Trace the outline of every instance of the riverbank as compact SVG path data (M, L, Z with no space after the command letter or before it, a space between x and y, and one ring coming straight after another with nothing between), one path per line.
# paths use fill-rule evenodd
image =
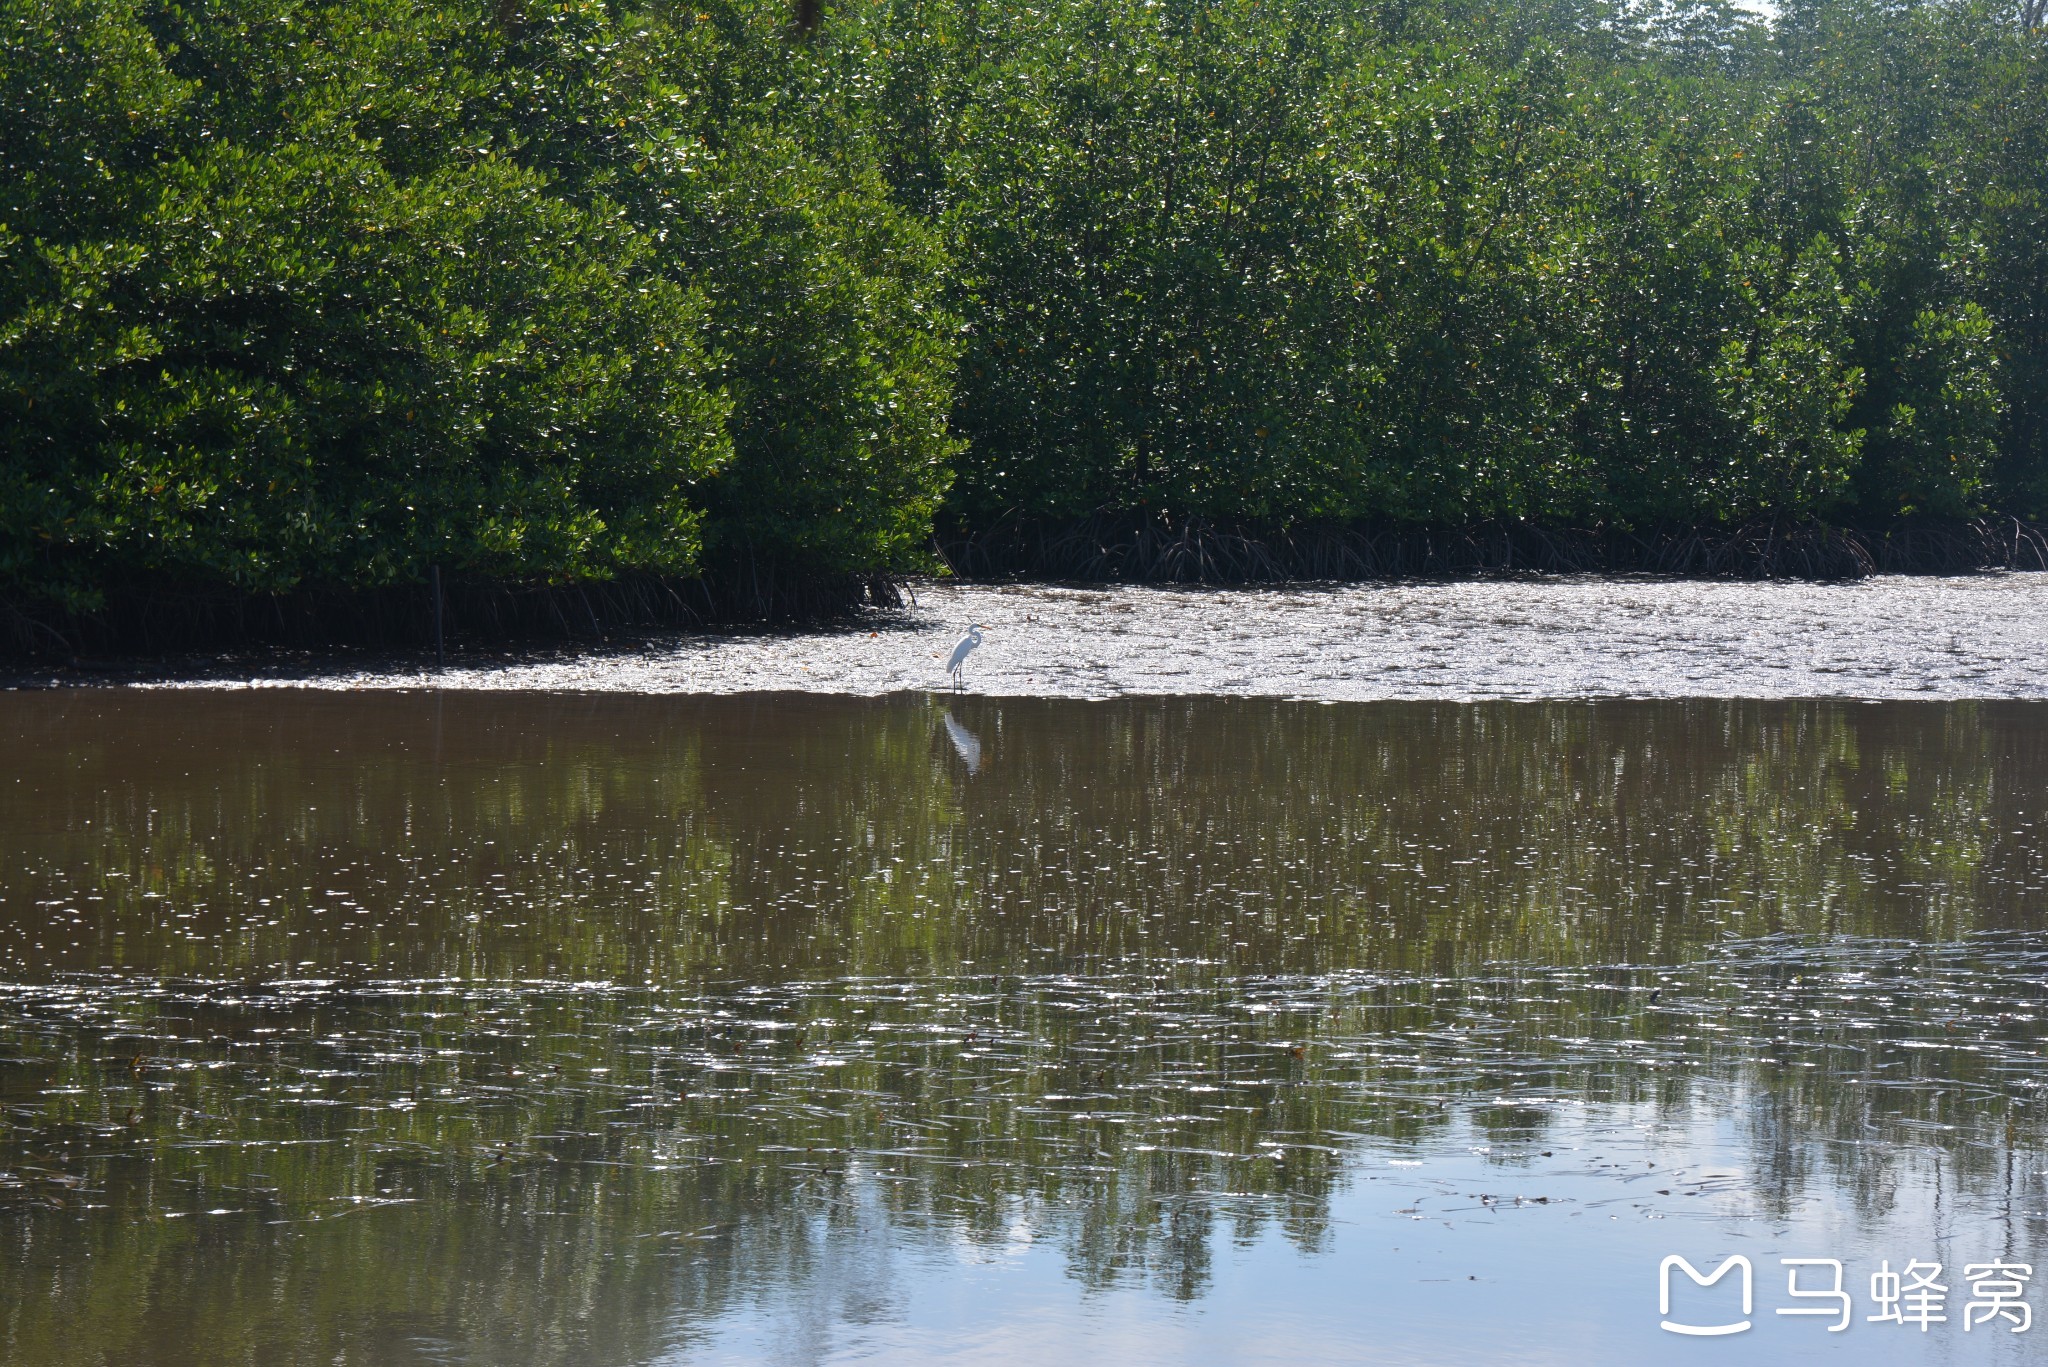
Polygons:
M1084 588L1036 585L908 584L901 607L873 609L826 629L648 634L608 644L518 651L458 649L436 670L430 653L192 658L168 667L22 670L8 680L16 687L92 685L559 691L666 694L790 691L867 696L950 688L945 659L968 624L981 623L986 640L965 667L962 690L987 696L1100 698L1152 695L1266 696L1320 701L1641 697L2048 698L2048 575L2007 573L1943 577L1879 576L1845 582L1701 581L1595 576L1221 590L1147 586Z
M1197 520L1105 516L1062 523L1014 523L936 537L932 547L957 586L1269 588L1318 593L1344 585L1375 591L1471 581L1608 577L1710 582L1764 580L1827 583L1906 575L1961 577L1991 571L2048 571L2048 530L2010 517L1856 530L1795 522L1631 533L1500 524L1428 531L1314 524L1279 530ZM455 578L367 590L306 590L275 597L249 597L145 582L120 586L98 613L51 620L0 600L0 659L14 658L22 675L107 672L128 676L187 673L190 658L208 653L274 657L270 665L361 650L395 656L447 645L483 657L526 658L534 653L604 651L660 633L874 628L873 616L906 608L932 581L886 573L799 576L740 560L696 579L634 578L581 585L522 585Z

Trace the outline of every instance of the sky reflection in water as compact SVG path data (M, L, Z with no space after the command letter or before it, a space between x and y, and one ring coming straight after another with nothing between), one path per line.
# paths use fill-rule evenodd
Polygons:
M2048 705L1779 702L1308 705L1236 698L1117 701L67 693L5 698L0 738L16 767L0 796L0 1358L24 1362L327 1362L1044 1361L1048 1356L1210 1362L1741 1360L2014 1361L2047 1330L1961 1329L1965 1262L2039 1258L2044 1200ZM1739 1251L1757 1266L1755 1329L1725 1341L1683 1341L1657 1329L1656 1262L1674 1251L1705 1267ZM1863 1321L1878 1258L1948 1263L1949 1320L1928 1333ZM1840 1256L1857 1306L1849 1333L1788 1317L1781 1256Z

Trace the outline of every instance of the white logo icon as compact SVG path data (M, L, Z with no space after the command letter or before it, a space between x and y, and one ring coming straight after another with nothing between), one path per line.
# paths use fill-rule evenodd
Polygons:
M1673 1254L1663 1258L1659 1268L1660 1314L1664 1316L1661 1328L1676 1334L1707 1337L1739 1333L1752 1328L1748 1317L1753 1309L1753 1267L1744 1255L1731 1255L1710 1274L1704 1275L1682 1256ZM1712 1287L1733 1269L1740 1269L1740 1279L1742 1320L1727 1324L1704 1326L1676 1323L1668 1318L1671 1312L1671 1274L1674 1268L1682 1270L1697 1287Z

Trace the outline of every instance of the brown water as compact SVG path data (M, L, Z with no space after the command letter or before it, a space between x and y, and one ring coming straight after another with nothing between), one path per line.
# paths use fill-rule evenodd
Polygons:
M1122 1360L1148 1362L2023 1360L2039 1333L1964 1321L1965 1264L2034 1259L2047 1234L2048 704L2025 702L1300 703L1257 699L678 697L262 691L15 693L0 710L0 1360L23 1363L553 1363ZM1755 1327L1718 1341L1659 1330L1657 1262L1674 1252L1705 1268L1738 1251L1756 1265ZM1948 1319L1926 1331L1870 1321L1869 1274L1916 1259L1944 1262ZM1781 1317L1791 1256L1842 1258L1854 1324ZM1709 1322L1725 1307L1701 1292L1673 1312Z

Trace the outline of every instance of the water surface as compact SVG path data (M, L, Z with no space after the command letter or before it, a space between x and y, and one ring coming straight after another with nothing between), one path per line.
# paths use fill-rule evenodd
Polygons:
M2048 705L2027 702L1657 701L1342 704L1223 698L1064 700L86 690L7 696L0 727L0 1358L17 1363L975 1361L1291 1362L1710 1361L2020 1361L2040 1332L1962 1325L1965 1263L2036 1260L2048 1226L2041 1014L2048 1008ZM1738 1251L1757 1267L1755 1327L1727 1340L1681 1340L1658 1329L1657 1260L1677 1252L1705 1268ZM1867 1321L1869 1274L1918 1257L1951 1267L1949 1319L1926 1332ZM1856 1304L1848 1333L1785 1317L1785 1256L1840 1257ZM1713 1318L1703 1292L1676 1310Z

